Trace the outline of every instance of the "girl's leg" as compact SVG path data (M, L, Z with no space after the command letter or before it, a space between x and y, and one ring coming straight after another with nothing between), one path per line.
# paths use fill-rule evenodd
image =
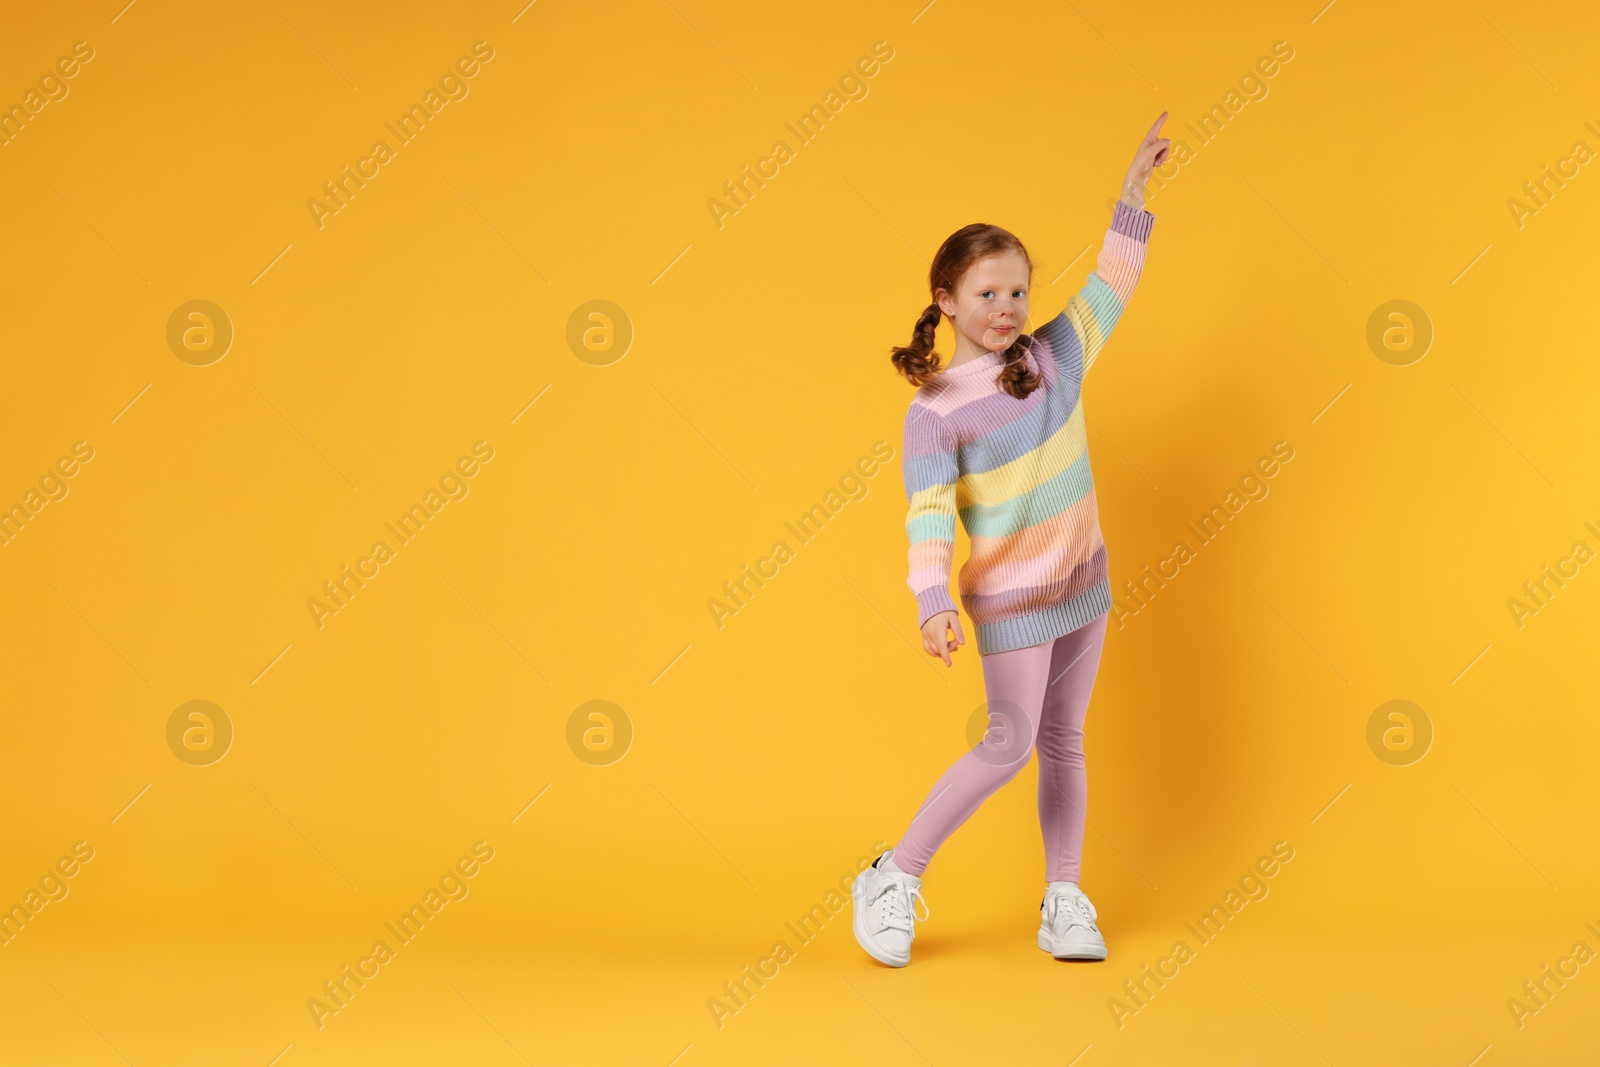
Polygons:
M893 864L900 869L920 877L941 843L975 811L988 796L1012 778L1028 763L1034 749L1053 645L1048 643L981 657L990 722L982 743L962 755L939 779L903 837L893 848Z
M1037 743L1039 758L1038 805L1045 852L1047 881L1078 882L1087 804L1087 785L1083 745L1083 725L1101 654L1108 616L1103 616L1055 640L1041 712Z

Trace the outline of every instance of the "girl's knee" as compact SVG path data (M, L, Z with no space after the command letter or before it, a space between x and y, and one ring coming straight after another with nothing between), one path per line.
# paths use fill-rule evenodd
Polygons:
M1014 741L996 744L992 743L988 735L973 751L977 758L994 770L1002 784L1018 774L1032 759L1035 749L1034 743L1030 740L1025 748Z

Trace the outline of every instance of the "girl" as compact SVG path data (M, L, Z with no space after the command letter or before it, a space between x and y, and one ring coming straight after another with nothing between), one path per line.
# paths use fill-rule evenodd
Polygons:
M916 914L922 874L941 843L1029 760L1037 740L1040 767L1038 801L1048 878L1036 943L1058 959L1105 959L1107 952L1094 907L1077 885L1087 801L1081 730L1098 665L1111 601L1107 565L1088 457L1080 384L1121 315L1137 282L1154 217L1144 209L1145 184L1171 144L1159 135L1164 111L1144 137L1129 168L1093 273L1061 312L1030 336L1028 294L1033 265L1019 239L999 226L972 223L944 240L928 274L933 301L918 319L910 346L893 348L891 362L918 389L905 420L904 475L908 498L909 586L916 597L925 650L943 660L967 641L948 588L958 514L971 539L971 555L958 576L962 602L976 628L990 719L984 740L945 771L899 841L859 874L853 885L854 935L868 954L892 967L908 964ZM949 364L941 368L932 347L940 317L949 317L958 341Z

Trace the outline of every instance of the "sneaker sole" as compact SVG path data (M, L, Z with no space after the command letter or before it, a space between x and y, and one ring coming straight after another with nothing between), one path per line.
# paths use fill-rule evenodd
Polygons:
M1049 953L1056 959L1071 960L1088 960L1099 961L1107 958L1107 949L1103 947L1091 947L1087 946L1068 949L1057 949L1053 940L1045 930L1039 930L1036 940L1039 948Z

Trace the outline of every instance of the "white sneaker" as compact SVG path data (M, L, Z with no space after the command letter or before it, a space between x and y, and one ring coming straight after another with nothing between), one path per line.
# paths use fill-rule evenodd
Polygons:
M873 864L859 873L852 884L854 934L861 947L875 959L890 966L903 967L909 962L911 943L914 937L914 920L927 920L930 913L920 891L920 878L898 870L884 868L885 860L892 855L892 849L882 854ZM923 903L923 915L915 915L915 900Z
M1041 925L1037 937L1038 946L1057 959L1105 960L1108 947L1096 925L1097 913L1086 895L1075 887L1048 889L1041 904Z

